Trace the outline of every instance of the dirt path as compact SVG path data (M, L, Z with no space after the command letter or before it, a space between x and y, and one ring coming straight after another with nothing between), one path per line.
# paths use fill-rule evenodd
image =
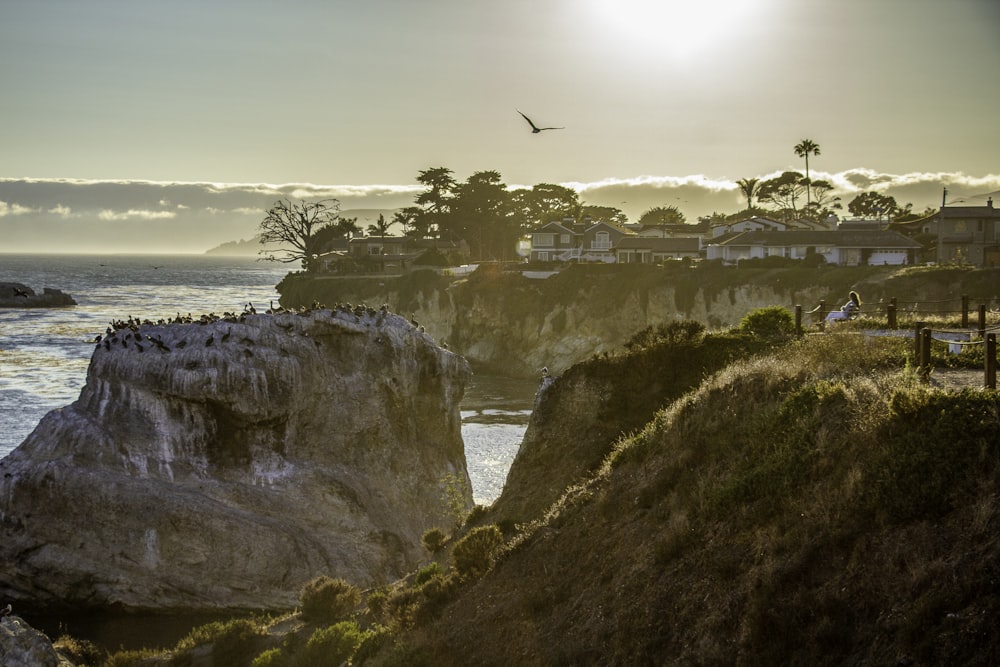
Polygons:
M931 386L947 389L958 390L967 388L980 389L984 389L985 385L985 374L983 370L979 369L964 369L936 368L931 372L930 379Z

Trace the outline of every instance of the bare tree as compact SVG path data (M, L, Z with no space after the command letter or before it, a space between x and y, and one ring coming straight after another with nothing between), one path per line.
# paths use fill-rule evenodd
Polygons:
M288 200L280 200L275 203L259 226L259 240L261 244L283 244L291 247L281 247L274 249L261 249L258 253L263 260L287 263L301 261L303 269L308 269L317 252L315 240L318 231L337 226L341 223L338 199L330 199L317 202L302 201L298 204L294 204Z

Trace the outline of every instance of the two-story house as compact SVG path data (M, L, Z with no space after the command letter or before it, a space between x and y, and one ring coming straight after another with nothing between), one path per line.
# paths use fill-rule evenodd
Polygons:
M615 261L615 245L618 240L628 235L626 231L615 225L603 221L576 223L569 221L548 223L530 232L531 248L528 259L533 262L566 262L570 261L611 263Z
M986 206L945 206L940 209L937 223L938 245L937 262L942 263L953 263L968 264L979 267L1000 266L1000 209L994 208L992 198L988 198Z

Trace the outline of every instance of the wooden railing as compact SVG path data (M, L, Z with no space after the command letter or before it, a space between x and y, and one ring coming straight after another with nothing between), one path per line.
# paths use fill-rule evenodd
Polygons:
M861 316L867 319L879 319L883 312L887 328L876 335L899 335L914 338L914 355L921 378L927 382L931 369L931 342L936 341L960 348L967 346L984 345L984 387L996 390L996 331L1000 330L1000 323L990 324L988 315L1000 315L996 310L988 310L985 300L977 306L976 312L978 321L975 329L969 326L972 300L963 294L959 310L949 310L947 305L954 306L955 300L912 302L903 306L903 311L913 323L911 327L899 328L900 303L894 298L875 304L864 304ZM914 317L925 316L947 317L952 315L960 315L962 327L951 329L932 329L922 320L913 320ZM821 301L817 306L805 313L811 315L814 323L822 323L829 312L825 302ZM803 336L803 306L795 305L795 328L797 335Z

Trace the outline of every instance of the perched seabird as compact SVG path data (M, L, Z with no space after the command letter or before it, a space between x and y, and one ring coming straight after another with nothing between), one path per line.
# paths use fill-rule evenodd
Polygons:
M12 606L9 602L1 611L0 609L0 617L10 615L12 612Z
M535 134L539 133L545 130L566 129L563 127L537 127L528 116L516 109L517 112L528 122L532 129L532 133Z
M21 297L28 298L29 296L28 292L17 287L13 287L14 297Z
M546 377L550 374L546 366L541 369L541 373L542 377Z

